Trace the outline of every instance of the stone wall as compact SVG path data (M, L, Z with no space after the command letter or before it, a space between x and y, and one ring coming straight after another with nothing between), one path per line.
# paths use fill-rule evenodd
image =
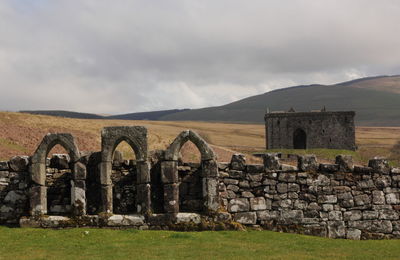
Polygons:
M277 154L263 154L264 164L247 164L244 155L235 154L230 162L217 162L211 148L195 132L183 131L166 151L153 151L136 161L124 161L117 156L109 162L110 168L103 163L102 152L81 152L73 159L68 155L55 155L50 159L38 161L46 167L38 169L45 174L44 184L39 186L32 157L18 155L7 162L0 162L0 224L42 227L100 226L188 230L202 230L237 229L246 226L251 228L300 233L335 238L364 239L400 238L400 169L390 167L385 159L371 159L368 166L354 166L350 156L337 156L335 164L319 164L315 155L299 156L295 166L282 164ZM180 148L187 141L194 142L202 154L201 164L182 163L178 155ZM37 208L46 209L46 213L38 214ZM45 137L54 141L56 137ZM111 155L117 154L111 150ZM103 179L106 174L109 179Z

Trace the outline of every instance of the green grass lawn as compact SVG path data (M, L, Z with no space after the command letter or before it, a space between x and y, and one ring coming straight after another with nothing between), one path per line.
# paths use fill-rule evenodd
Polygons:
M340 258L361 259L375 259L379 258L392 259L400 259L400 240L362 241L336 240L301 235L280 233L265 231L249 231L245 232L235 231L191 232L184 233L165 231L139 231L131 229L123 230L79 228L58 230L44 229L28 229L0 227L0 259L128 259L264 259L336 259Z

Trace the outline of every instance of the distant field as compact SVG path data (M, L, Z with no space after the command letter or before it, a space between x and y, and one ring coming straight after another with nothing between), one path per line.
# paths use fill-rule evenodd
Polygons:
M398 259L400 253L399 240L363 241L352 241L340 239L331 239L292 234L263 231L246 231L190 232L150 231L98 229L80 228L57 230L46 229L10 228L0 227L0 259L122 259L363 259Z
M180 121L176 122L164 121L139 121L117 120L97 120L75 119L7 112L0 112L0 160L5 160L16 155L29 155L33 153L45 134L59 132L70 132L76 137L79 149L83 150L100 151L100 131L105 126L130 125L141 125L147 127L149 131L149 142L150 150L165 149L182 130L191 129L196 131L213 146L221 161L227 161L235 151L249 154L265 150L264 125L256 124L238 124ZM400 142L400 127L357 127L356 132L356 140L359 150L354 154L356 159L364 163L371 157L380 156L391 158L394 164L398 164L400 156L400 144L394 149L393 147ZM192 144L184 147L183 152L184 158L191 160L198 160L198 152ZM316 152L330 161L333 157L332 151ZM257 162L257 159L251 158L251 162ZM126 146L122 148L123 152L127 150Z

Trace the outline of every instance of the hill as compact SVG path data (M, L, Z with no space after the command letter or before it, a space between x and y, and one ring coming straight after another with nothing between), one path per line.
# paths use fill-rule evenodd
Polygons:
M337 84L333 85L307 85L275 90L263 94L250 97L225 105L221 106L190 110L167 115L160 118L160 120L170 120L174 121L181 120L216 121L256 123L263 123L264 115L268 107L271 111L280 110L288 110L291 106L297 111L307 111L324 108L324 106L329 110L333 111L340 110L352 110L356 111L356 124L362 126L400 126L400 76L381 76L379 77L365 78Z
M165 110L159 111L143 112L133 113L118 115L116 115L104 117L104 119L111 119L132 120L159 120L161 117L176 113L188 111L190 109L175 109L171 110Z

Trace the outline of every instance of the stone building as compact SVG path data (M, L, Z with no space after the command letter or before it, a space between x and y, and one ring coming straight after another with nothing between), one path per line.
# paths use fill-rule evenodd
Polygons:
M287 112L267 112L265 116L266 134L266 149L305 149L318 148L339 149L356 150L355 140L354 111L342 111L328 112L324 109L320 111L304 112L295 112L292 108Z

